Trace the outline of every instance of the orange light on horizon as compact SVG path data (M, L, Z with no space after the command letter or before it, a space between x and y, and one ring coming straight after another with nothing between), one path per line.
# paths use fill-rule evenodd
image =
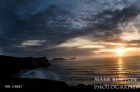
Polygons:
M120 48L115 49L115 51L114 51L117 55L118 56L124 56L125 52L126 52L126 48L122 47L118 47Z
M135 56L139 55L140 48L133 47L129 47L119 46L120 47L110 48L100 49L96 51L92 51L98 56L96 57L113 57L111 56L116 57L124 57L131 56Z

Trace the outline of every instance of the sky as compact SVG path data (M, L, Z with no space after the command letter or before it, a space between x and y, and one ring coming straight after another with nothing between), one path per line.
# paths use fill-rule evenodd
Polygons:
M113 49L122 47L127 49L127 55L139 55L140 47L140 26L139 28L140 22L140 5L139 7L140 1L138 0L0 0L0 55L21 56L36 56L57 57L91 57L108 56L113 54Z

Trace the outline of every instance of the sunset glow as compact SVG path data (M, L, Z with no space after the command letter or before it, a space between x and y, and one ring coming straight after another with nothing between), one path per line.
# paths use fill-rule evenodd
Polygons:
M126 51L125 48L121 47L116 49L115 50L115 54L116 52L117 56L123 56L124 55Z

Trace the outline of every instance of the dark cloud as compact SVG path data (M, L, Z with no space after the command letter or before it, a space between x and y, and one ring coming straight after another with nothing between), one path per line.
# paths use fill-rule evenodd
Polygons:
M8 1L10 0L0 0L0 48L4 54L13 55L19 55L24 56L25 53L29 53L25 55L47 55L54 56L50 54L52 54L55 52L61 53L65 53L67 52L65 48L57 51L57 50L53 51L53 50L49 48L66 41L75 37L84 36L89 36L93 38L97 38L104 39L109 36L115 35L120 33L118 26L122 24L127 23L132 20L139 14L139 10L140 10L138 6L139 0L122 0L124 1L116 0L117 1L111 0L107 0L106 2L102 0L88 0L87 2L78 0L73 1L62 0L58 0L61 2L57 2L56 0L15 0ZM27 40L40 41L45 40L45 42L39 44L39 46L22 46L23 43L29 41ZM78 50L77 48L77 52L81 52L84 50ZM65 5L69 5L66 8ZM47 50L42 50L42 49L46 49ZM57 55L59 54L54 53Z
M56 48L48 49L40 47L27 47L29 48L19 49L14 52L17 52L13 55L20 56L47 56L48 58L57 57L64 57L68 58L73 57L81 57L82 55L83 58L88 56L89 57L93 56L93 52L91 51L94 49L84 49L80 48L82 49L78 48L66 48L68 47ZM22 53L19 55L15 54L17 53ZM25 52L26 51L29 53L25 54ZM35 52L37 53L34 53Z

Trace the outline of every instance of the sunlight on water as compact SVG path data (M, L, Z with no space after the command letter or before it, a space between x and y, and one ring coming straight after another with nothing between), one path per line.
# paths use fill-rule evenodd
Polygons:
M124 70L124 63L122 62L124 62L122 58L119 58L117 62L118 62L118 68L117 66L118 72L118 74L120 78L125 76L122 75L124 74L122 73L126 73L122 70Z
M125 70L124 62L122 57L119 57L117 60L117 65L118 77L118 81L120 81L115 83L118 84L127 84L127 81L122 81L124 80L128 77L124 74L127 73L123 70Z
M140 58L129 58L119 57L121 58L116 58L98 59L84 60L66 61L68 60L62 61L51 61L52 65L47 68L37 69L31 71L31 70L21 73L20 77L36 78L40 78L47 79L64 81L69 84L71 85L76 84L134 84L138 85L139 84L139 80L135 81L134 77L135 78L140 78L140 68L139 70L140 64ZM102 81L96 81L96 82L92 80L96 77L97 78ZM115 79L112 82L112 78L117 78ZM105 81L101 78L105 77ZM107 77L107 79L109 78L111 80L106 80Z

